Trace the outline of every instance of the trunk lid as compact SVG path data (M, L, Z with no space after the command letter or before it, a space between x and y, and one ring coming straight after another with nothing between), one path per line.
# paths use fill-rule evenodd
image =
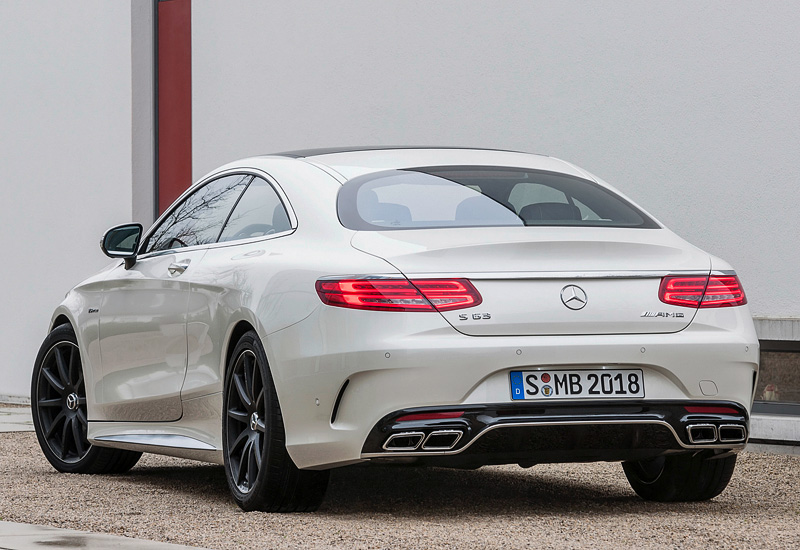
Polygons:
M475 307L441 313L456 330L471 336L536 335L643 334L678 332L688 326L696 313L695 309L669 305L660 301L658 293L662 276L677 273L709 274L711 257L665 229L638 229L559 227L481 227L357 232L352 239L353 247L388 261L409 278L468 278L482 295L483 302Z

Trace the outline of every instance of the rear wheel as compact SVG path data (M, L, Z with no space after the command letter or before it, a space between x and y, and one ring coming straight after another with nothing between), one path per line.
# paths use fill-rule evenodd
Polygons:
M85 381L80 352L75 334L71 326L66 324L56 328L47 336L37 356L33 372L31 393L33 422L39 444L45 456L57 471L72 473L121 473L127 471L135 465L143 453L92 446L87 439L88 419Z
M227 366L224 399L223 438L225 470L229 486L235 501L245 511L292 512L315 511L321 503L328 485L329 471L299 470L291 460L285 446L285 432L280 408L264 350L256 333L251 330L240 339Z
M736 455L719 456L707 451L701 452L662 456L646 460L622 463L623 468L630 485L637 494L647 500L667 502L708 500L720 494L728 485L735 467Z

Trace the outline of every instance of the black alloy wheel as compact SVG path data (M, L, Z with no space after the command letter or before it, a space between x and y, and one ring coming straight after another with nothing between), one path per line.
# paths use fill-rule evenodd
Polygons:
M91 448L87 438L88 424L86 406L86 394L80 354L77 344L67 340L61 340L53 345L46 353L39 371L36 396L36 407L46 443L50 449L61 461L71 464L79 462Z
M329 477L329 471L311 471L298 469L289 455L285 445L285 432L279 403L263 347L257 334L252 330L241 337L228 361L223 398L223 450L226 478L235 501L244 511L291 512L315 511L323 500Z
M266 428L265 424L266 412L264 386L260 370L257 364L256 356L252 350L246 349L239 354L233 367L232 383L229 389L227 412L227 451L231 472L231 476L238 490L245 495L252 490L261 467L265 449L266 437Z
M34 366L31 391L33 423L40 446L48 461L59 471L73 473L122 473L133 467L142 455L138 452L96 447L90 444L87 438L88 426L86 387L80 351L74 331L70 325L65 324L54 329L45 340L41 347Z

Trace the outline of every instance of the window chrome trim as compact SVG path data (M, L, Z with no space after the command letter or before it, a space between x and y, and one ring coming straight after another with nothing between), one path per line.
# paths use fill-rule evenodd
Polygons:
M216 172L194 183L178 197L162 215L158 218L141 238L140 251L136 261L171 253L176 253L192 251L207 248L216 248L250 243L288 235L297 230L298 222L294 209L285 192L275 179L263 170L247 167L237 167ZM266 181L274 190L283 204L290 222L291 229L277 233L233 241L218 242L143 253L141 249L148 241L151 235L182 201L201 187L214 180L231 175L241 175L258 177ZM238 198L240 199L249 186L251 181ZM238 204L238 200L232 209Z

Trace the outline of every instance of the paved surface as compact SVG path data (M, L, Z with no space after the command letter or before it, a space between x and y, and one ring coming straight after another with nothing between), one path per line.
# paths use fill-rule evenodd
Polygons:
M110 550L114 549L127 550L179 550L184 549L197 550L189 547L115 536L36 525L30 525L0 521L0 550L31 550L52 549L72 549L79 548L91 550Z
M618 463L541 465L526 470L515 466L489 467L473 471L416 468L360 467L334 470L326 501L316 514L244 514L231 502L222 467L147 454L129 474L112 476L67 475L55 472L40 453L33 433L0 433L0 520L51 526L216 549L258 548L397 549L621 548L644 550L655 548L773 548L783 550L797 547L800 539L800 456L743 452L728 490L710 502L669 504L644 502L631 491ZM0 537L0 548L7 544L13 537ZM82 541L94 541L91 534Z
M0 406L0 432L34 431L31 415L31 411L29 407L19 406L9 406Z

